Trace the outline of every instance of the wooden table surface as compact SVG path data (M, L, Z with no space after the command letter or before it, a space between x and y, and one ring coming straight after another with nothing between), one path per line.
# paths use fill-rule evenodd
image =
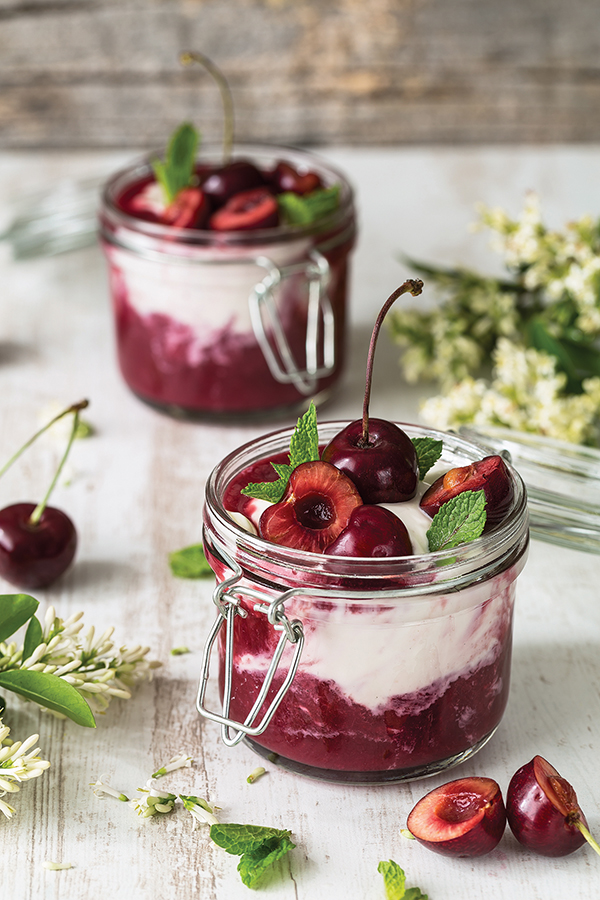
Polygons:
M297 846L265 879L261 893L272 898L376 900L385 896L378 861L393 858L432 900L592 897L599 893L600 860L586 847L566 859L549 860L524 851L508 832L495 852L479 860L447 860L400 836L413 802L448 776L401 786L357 787L322 784L272 768L252 786L245 777L260 761L247 747L225 748L216 725L201 721L194 707L203 642L215 614L211 599L212 581L177 581L168 570L167 553L200 540L204 482L213 466L228 452L267 427L216 427L176 422L147 408L129 393L117 372L103 261L95 247L54 257L14 263L2 247L0 320L0 460L5 460L38 426L44 407L89 397L94 436L73 446L67 485L62 479L52 500L75 521L81 541L75 566L52 587L36 592L43 610L51 602L62 617L83 609L86 624L102 629L114 624L118 643L145 643L163 667L127 701L115 700L94 731L60 721L9 695L5 720L17 738L37 732L50 770L15 796L16 817L0 821L1 896L10 900L145 900L159 898L236 900L250 895L236 873L237 860L211 843L207 829L192 830L190 817L184 810L156 819L139 819L128 805L94 797L89 784L103 774L123 792L141 786L155 769L181 750L194 757L194 765L164 778L165 788L203 796L222 808L221 820L291 828ZM327 410L327 418L359 416L367 339L377 308L406 274L397 259L400 251L439 261L497 265L483 238L468 234L475 201L484 200L518 213L526 188L538 188L552 225L600 208L600 148L332 149L325 155L345 168L358 189L362 228L353 281L350 367L342 389ZM574 783L592 831L600 832L600 603L600 557L535 542L518 585L512 691L504 720L490 744L455 774L488 774L505 789L513 772L539 752ZM0 210L24 192L66 175L85 176L107 171L124 157L118 153L0 154ZM417 418L420 389L406 389L398 373L395 348L383 337L376 366L372 413L408 421ZM51 439L39 442L1 482L1 502L41 499L60 451ZM68 871L46 871L46 860L72 863ZM190 654L172 657L171 648L187 644Z

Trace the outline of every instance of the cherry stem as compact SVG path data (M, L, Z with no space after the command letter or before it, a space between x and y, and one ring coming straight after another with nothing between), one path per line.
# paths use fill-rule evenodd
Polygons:
M395 301L402 295L409 292L415 297L422 293L423 281L416 279L408 279L389 296L379 313L374 326L369 347L366 370L366 384L363 408L362 427L361 446L367 446L369 439L369 407L375 350L377 341L381 327L387 313Z
M575 824L578 829L582 835L588 843L595 851L600 856L600 846L583 823L579 819Z
M67 446L50 486L43 500L36 507L33 511L29 519L29 524L35 526L38 524L59 478L68 456L72 445L76 435L79 423L79 413L81 409L88 406L88 401L86 400L74 405L53 420L55 422L68 412L74 412L72 429Z
M221 93L224 116L223 137L223 157L224 165L228 163L231 157L234 135L234 110L232 94L228 82L219 68L214 64L210 58L199 52L185 52L180 55L180 61L182 65L188 65L195 62L204 67L214 79Z

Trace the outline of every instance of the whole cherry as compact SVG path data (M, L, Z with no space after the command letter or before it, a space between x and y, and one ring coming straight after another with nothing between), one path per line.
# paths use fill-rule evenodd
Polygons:
M79 424L79 412L88 406L89 401L85 400L71 406L50 421L17 451L0 472L0 477L35 440L53 424L68 414L73 414L73 425L68 445L50 486L42 502L37 505L30 503L17 503L0 510L0 575L17 587L31 589L47 586L57 579L70 565L75 555L77 544L77 534L72 521L65 513L47 504L65 463Z
M320 176L316 172L310 171L300 172L287 162L283 161L279 161L276 165L271 174L269 179L275 192L293 192L300 195L304 195L320 188L323 186Z
M557 857L571 854L587 841L599 855L600 847L590 834L585 817L579 805L574 789L549 762L540 756L536 756L517 771L511 780L507 794L507 814L509 825L516 839L526 848L542 855Z
M331 544L324 551L326 555L356 557L367 557L374 558L407 556L413 553L411 541L406 527L399 517L384 507L364 504L355 508L352 512L347 526Z
M476 857L484 855L494 849L502 838L506 824L506 812L500 788L492 778L472 776L452 781L433 790L419 801L408 816L407 827L410 832L421 844L438 853L454 857Z
M415 448L406 434L396 424L380 419L368 419L374 357L377 340L385 316L396 299L406 292L410 292L415 296L421 293L423 283L418 280L408 280L391 294L379 313L372 333L367 360L366 381L362 420L353 421L334 437L322 452L322 459L338 467L355 483L365 504L391 503L410 500L415 494L418 482L418 466Z

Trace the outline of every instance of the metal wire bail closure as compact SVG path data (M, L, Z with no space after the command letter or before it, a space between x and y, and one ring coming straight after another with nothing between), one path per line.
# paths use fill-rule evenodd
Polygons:
M249 310L254 333L272 375L279 383L292 383L301 394L308 396L314 392L319 379L332 374L335 368L335 324L333 311L327 290L330 277L330 267L326 257L314 249L307 260L280 268L268 257L260 256L255 261L257 265L267 270L267 274L254 288L249 297ZM304 275L308 282L308 307L305 346L306 362L305 367L300 366L294 357L285 333L275 300L275 290L284 279L299 274ZM319 365L319 342L322 346L322 365ZM319 328L322 321L322 342L319 341Z
M222 553L224 560L234 574L216 586L213 595L213 602L217 605L219 612L210 632L203 652L202 671L196 703L198 712L205 717L222 725L222 741L228 746L236 746L246 735L257 736L265 731L289 688L297 671L304 644L304 634L302 624L299 620L289 620L285 612L285 602L298 591L292 589L277 596L274 600L266 599L263 593L253 588L237 586L243 574L238 565ZM232 686L234 637L234 622L236 616L246 617L248 612L240 606L241 597L257 599L254 611L265 614L275 631L282 632L260 690L250 711L242 723L229 717ZM212 649L222 626L226 626L222 714L206 709L205 699ZM284 651L288 642L294 645L294 653L285 678L260 721L255 722L268 694Z

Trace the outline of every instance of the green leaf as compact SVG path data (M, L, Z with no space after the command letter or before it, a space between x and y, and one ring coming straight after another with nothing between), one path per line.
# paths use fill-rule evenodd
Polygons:
M429 437L412 438L412 440L417 456L419 471L419 479L422 480L427 473L438 460L442 454L443 442Z
M329 188L316 190L308 194L301 196L292 192L286 192L279 194L277 198L280 212L285 223L291 225L306 226L315 222L334 211L338 207L340 188L338 184Z
M469 542L480 536L483 531L486 520L486 504L485 493L482 489L478 491L463 491L442 505L434 517L427 533L430 552L454 548L460 544Z
M171 203L179 192L190 185L193 173L199 138L197 130L189 123L185 122L177 128L171 136L167 149L166 161L155 160L152 164L157 181L161 184L167 203Z
M383 876L387 900L403 900L405 893L405 874L401 867L392 860L379 862L377 871Z
M413 887L406 890L404 896L403 900L428 900L428 896L421 892L420 888L416 887Z
M0 641L4 641L13 634L28 621L38 608L39 602L34 598L26 594L5 594L0 596Z
M42 643L43 632L42 627L37 617L33 616L30 620L26 633L23 648L23 653L22 657L23 661L27 660L38 646Z
M291 474L296 467L304 462L315 461L319 460L319 448L316 409L312 400L309 408L298 420L290 441L289 464L270 463L280 477L274 481L258 483L250 483L240 491L243 495L273 503L279 502L283 495Z
M0 686L12 691L29 700L33 701L43 707L52 710L68 717L77 724L88 727L95 727L95 721L90 708L84 699L74 687L61 678L53 674L21 669L0 672Z
M196 579L209 577L213 575L213 571L205 556L202 544L195 544L170 553L169 556L169 563L172 574L176 577L190 579Z
M247 887L254 888L265 873L266 869L296 846L291 840L291 832L264 826L244 825L228 823L212 825L210 831L211 840L231 854L241 856L238 868L242 881Z

